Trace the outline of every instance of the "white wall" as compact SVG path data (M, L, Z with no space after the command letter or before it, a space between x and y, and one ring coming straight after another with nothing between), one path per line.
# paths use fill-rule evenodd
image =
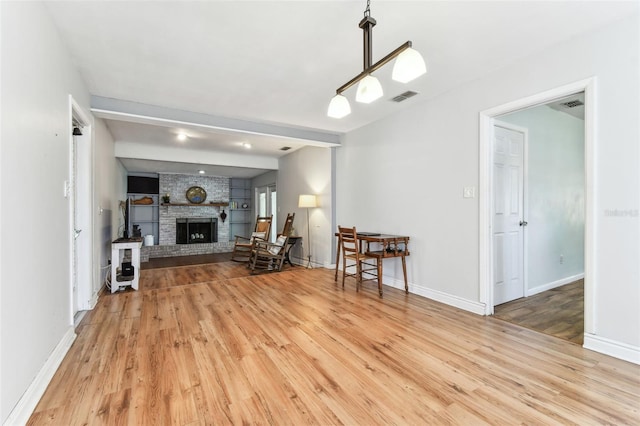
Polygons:
M0 2L1 20L2 159L0 196L3 200L1 223L1 255L3 267L1 271L1 376L0 421L4 422L20 398L43 368L57 346L73 336L70 301L69 216L70 209L69 200L63 196L63 182L69 179L69 158L70 122L69 93L85 111L89 111L89 95L71 61L43 4L31 2Z
M309 215L312 262L313 266L327 266L332 263L331 250L333 230L331 223L332 204L331 199L331 148L306 147L280 158L277 182L279 213L283 221L286 217L286 213L295 213L294 226L297 234L303 237L304 253L299 247L295 247L290 254L300 262L306 262L307 250L307 209L298 208L298 195L303 194L316 194L319 207L314 209L309 209Z
M584 170L584 121L568 114L543 105L499 117L500 121L514 124L528 129L527 174L527 203L525 217L528 223L525 243L527 247L527 288L530 294L556 286L554 283L563 282L568 278L584 274L584 227L585 223Z
M569 40L416 106L386 119L347 134L341 148L337 149L337 222L343 224L356 224L359 228L411 235L411 257L407 260L412 291L440 295L452 302L479 304L479 208L478 199L462 199L463 186L479 186L479 115L481 111L592 76L597 78L595 111L597 120L596 149L596 244L598 248L596 263L595 301L596 335L604 341L640 353L640 228L638 215L640 174L639 129L639 57L638 16L635 15L594 32ZM615 209L630 213L624 216L611 214ZM400 269L388 272L399 279Z
M115 159L114 152L115 148L113 139L103 120L96 119L94 125L94 209L95 242L98 253L94 263L98 269L98 279L95 285L101 287L104 282L106 270L101 269L108 265L107 261L111 256L111 241L117 237L118 219L121 215L119 209L119 200L125 198L126 192L126 171L119 161Z

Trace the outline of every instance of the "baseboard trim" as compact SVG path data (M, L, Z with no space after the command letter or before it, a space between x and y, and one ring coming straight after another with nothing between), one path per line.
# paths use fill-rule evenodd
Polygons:
M640 347L630 345L616 341L592 334L585 333L583 347L587 349L617 358L629 362L640 365Z
M537 294L571 283L580 279L584 279L584 273L581 273L568 277L549 283L541 285L531 289L525 290L525 297L533 296L533 295Z
M450 306L470 312L478 315L485 316L486 305L482 303L466 299L453 295L436 290L414 284L410 282L408 284L409 292ZM393 277L383 275L383 284L397 289L404 290L405 287L404 280L397 279ZM335 270L335 263L329 266Z
M35 408L65 356L76 338L74 326L70 326L45 363L7 418L3 425L21 425L27 423Z
M485 305L479 302L473 301L436 290L414 284L409 282L409 292L453 307L460 309L479 315L485 315ZM405 289L404 279L401 280L386 276L383 276L383 283L388 286L403 290Z

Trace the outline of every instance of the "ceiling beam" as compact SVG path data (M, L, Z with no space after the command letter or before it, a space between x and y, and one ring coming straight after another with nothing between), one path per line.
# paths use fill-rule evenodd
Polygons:
M271 136L296 140L311 146L322 147L331 147L340 146L341 134L325 132L312 129L294 127L229 118L151 105L104 97L91 96L91 110L94 115L100 118L156 125L173 126L177 125L196 128L211 129L226 132Z
M156 147L149 149L150 145L126 142L115 142L115 157L122 158L161 161L169 161L182 163L225 166L273 170L278 170L278 159L265 156L256 156L244 154L226 153L206 151L172 147Z

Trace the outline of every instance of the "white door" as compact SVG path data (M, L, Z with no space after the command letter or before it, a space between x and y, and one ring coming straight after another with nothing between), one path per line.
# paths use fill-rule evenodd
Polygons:
M524 296L524 227L526 223L523 213L524 208L524 133L495 125L493 177L494 181L493 251L494 305L501 304Z
M71 150L71 170L69 183L71 199L71 217L72 221L71 226L72 238L71 251L72 249L71 258L72 265L71 269L72 289L72 317L79 311L78 304L78 267L79 263L78 254L78 238L82 231L79 224L78 203L77 177L78 159L77 151L78 147L77 136L72 136Z

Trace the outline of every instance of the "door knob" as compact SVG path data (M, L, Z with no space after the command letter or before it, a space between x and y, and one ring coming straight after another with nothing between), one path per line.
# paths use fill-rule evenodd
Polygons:
M524 221L520 221L519 224L521 226L527 226L528 224L528 222Z

